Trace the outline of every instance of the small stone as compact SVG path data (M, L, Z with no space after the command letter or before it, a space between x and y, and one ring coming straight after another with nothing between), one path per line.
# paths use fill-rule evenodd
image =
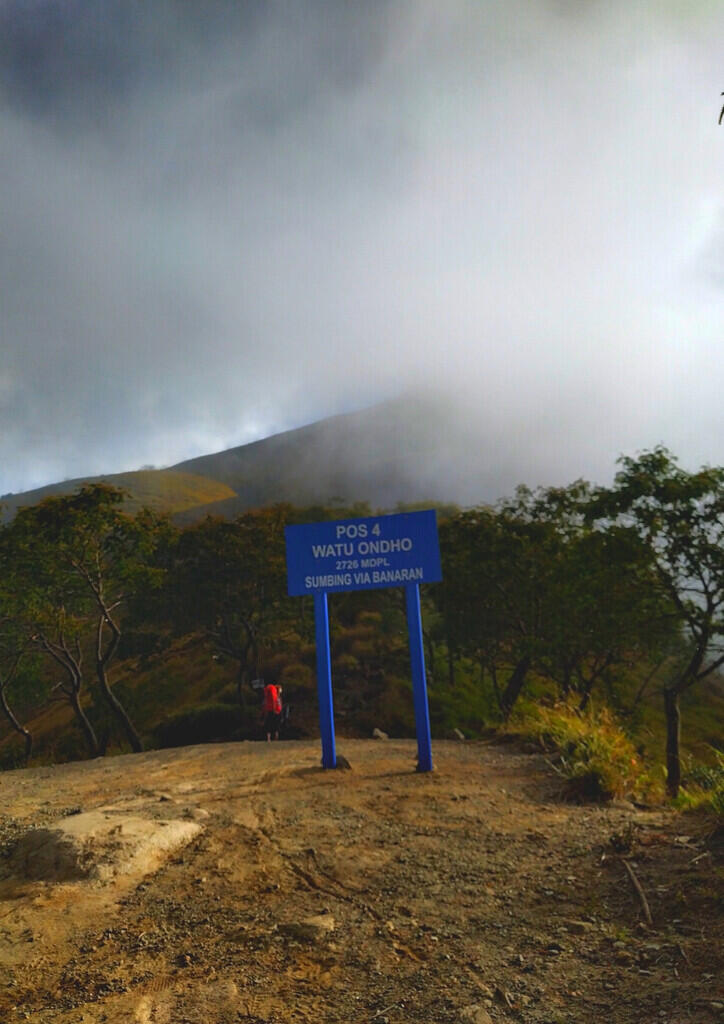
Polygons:
M574 934L585 934L594 931L596 926L592 922L581 920L571 920L567 922L568 930Z
M492 1018L486 1009L480 1004L472 1004L461 1010L459 1018L461 1024L493 1024Z
M378 728L374 728L372 735L373 738L379 740L389 740L389 735L385 732Z
M310 942L317 942L329 936L335 929L335 918L330 914L322 914L306 918L301 921L284 923L279 925L279 931L299 941Z

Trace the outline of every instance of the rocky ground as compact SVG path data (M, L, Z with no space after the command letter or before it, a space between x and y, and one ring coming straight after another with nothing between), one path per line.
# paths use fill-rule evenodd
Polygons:
M435 743L435 772L415 774L413 742L339 741L352 769L322 772L316 743L236 744L187 748L3 774L0 830L0 1021L52 1024L230 1024L234 1022L427 1022L556 1024L605 1020L611 1024L701 1024L724 1019L722 856L685 817L623 805L604 809L561 803L557 778L542 758L483 743ZM649 925L634 881L639 881L652 917Z

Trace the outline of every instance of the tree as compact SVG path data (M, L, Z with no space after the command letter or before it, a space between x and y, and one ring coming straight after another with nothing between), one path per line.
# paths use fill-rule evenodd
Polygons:
M609 685L615 669L653 662L661 664L671 636L672 605L657 587L650 553L635 531L628 526L610 525L606 531L596 531L579 521L573 529L565 527L565 539L558 550L552 567L540 629L537 669L559 684L563 697L576 693L581 711L586 707L595 686L602 681Z
M522 690L528 673L538 653L543 612L551 568L552 550L559 542L555 531L548 522L524 517L513 503L496 508L482 507L464 512L447 520L440 528L441 553L444 567L444 582L432 592L445 621L449 643L489 667L503 715L508 716ZM501 693L498 683L498 669L504 665L511 668L505 688Z
M673 605L685 639L686 653L678 669L663 690L667 732L666 739L667 788L671 796L677 796L681 779L680 752L680 695L717 670L724 662L724 468L701 468L698 472L690 473L680 468L675 457L665 447L659 446L634 458L623 456L612 488L598 490L589 506L589 518L607 530L612 522L632 526L649 549L659 589Z
M25 752L25 762L27 763L31 757L33 745L33 737L29 729L21 723L10 704L9 692L19 677L23 659L28 650L28 642L19 630L16 622L6 613L0 619L0 707L13 730L23 738ZM0 594L0 603L6 607L6 602Z
M593 530L584 517L592 496L588 484L580 480L566 488L531 490L523 487L496 507L475 509L452 518L440 531L446 581L435 593L449 632L460 649L489 667L502 712L507 718L523 688L528 673L532 669L554 681L565 698L575 692L584 708L596 683L608 679L615 666L654 656L669 634L671 608L657 588L650 551L631 526L609 524L606 530ZM497 666L509 665L509 675L502 693L497 680Z
M204 521L186 529L180 535L168 587L169 599L176 623L182 630L202 628L219 653L237 663L237 688L240 705L244 705L243 684L258 674L263 645L271 638L293 610L286 596L286 576L284 530L290 511L289 506L280 506L248 512L232 521L209 517Z
M98 740L81 704L84 652L90 647L100 692L134 752L142 750L140 737L128 714L111 687L108 674L121 638L121 610L139 588L158 585L161 571L153 565L152 555L165 522L146 509L132 517L122 512L123 492L104 484L85 485L74 495L48 498L34 507L21 509L8 529L7 541L13 554L17 581L22 588L22 615L35 645L63 669L64 676L58 688L73 708L92 754L98 753Z

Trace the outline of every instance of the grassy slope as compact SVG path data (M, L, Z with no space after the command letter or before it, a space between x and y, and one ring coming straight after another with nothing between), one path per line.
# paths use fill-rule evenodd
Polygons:
M175 514L197 506L203 506L235 497L235 492L227 484L199 474L171 469L146 470L70 480L20 494L5 497L2 502L2 517L5 521L12 516L18 508L32 505L50 496L72 494L85 483L103 482L127 491L129 495L128 508L132 511L147 505L159 511Z

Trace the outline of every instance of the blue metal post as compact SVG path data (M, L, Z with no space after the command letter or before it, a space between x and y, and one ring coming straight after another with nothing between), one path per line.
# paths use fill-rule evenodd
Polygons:
M418 750L418 771L432 771L431 741L422 629L419 584L408 584L405 589L413 688L413 694Z
M334 724L329 633L328 602L326 592L319 592L314 594L316 641L318 695L322 752L322 764L325 769L336 768L336 757Z

